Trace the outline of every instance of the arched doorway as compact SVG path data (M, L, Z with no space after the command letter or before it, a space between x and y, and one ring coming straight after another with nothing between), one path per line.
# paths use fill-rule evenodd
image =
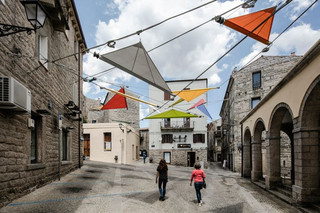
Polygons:
M251 157L251 134L249 129L248 128L245 130L244 137L243 146L242 150L243 154L243 177L248 178L252 177L251 176L252 165L251 162L252 162Z
M267 152L268 164L267 173L266 184L268 188L274 188L278 186L286 185L290 185L294 184L294 157L293 134L293 120L291 111L288 105L282 103L277 106L274 110L271 117L270 129L268 135L267 142Z
M296 159L302 162L295 166L297 167L296 176L296 186L293 187L293 197L296 201L301 202L320 202L320 97L320 75L310 87L306 94L304 99L302 103L300 114L300 118L298 123L300 127L295 133L294 137L295 139L295 143L300 151L296 153ZM302 194L301 191L306 192Z
M256 122L254 130L254 135L252 145L252 173L251 177L252 181L257 181L261 179L263 179L263 166L266 164L264 158L265 155L262 155L266 152L262 152L264 146L265 136L265 126L262 120L263 119L258 119Z

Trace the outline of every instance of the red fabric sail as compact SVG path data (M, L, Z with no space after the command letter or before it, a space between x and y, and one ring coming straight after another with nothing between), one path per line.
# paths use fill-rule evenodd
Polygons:
M116 94L100 109L103 110L112 109L127 108L127 104L126 99L124 96L117 94ZM124 94L125 94L124 88L122 88L118 91L120 92Z
M276 7L272 7L267 9L255 12L250 14L237 17L225 20L224 25L225 25L248 36L261 42L268 45L269 43L269 38L271 30L274 17L274 15L271 17L266 21L265 20L275 11ZM254 32L250 33L253 29L254 30L257 26L259 26ZM260 27L259 25L263 22L264 22Z

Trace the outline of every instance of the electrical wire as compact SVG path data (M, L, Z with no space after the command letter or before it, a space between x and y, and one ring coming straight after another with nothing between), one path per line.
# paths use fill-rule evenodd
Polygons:
M179 95L182 91L190 86L193 82L197 80L205 73L210 69L224 57L228 54L241 43L251 34L256 30L268 20L278 12L292 1L293 0L287 0L286 2L281 5L279 9L277 9L271 14L263 21L256 27L247 35L246 35L239 41L234 45L225 53L221 56L214 62L202 72L194 79L189 83L181 90L175 95ZM166 105L166 104L170 102L168 101L166 102L157 109L160 109ZM153 112L148 115L149 117Z
M277 36L272 40L268 46L264 48L257 54L244 65L241 69L243 69L247 67L253 60L263 52L266 50L267 50L271 47L274 42L275 41L285 32L300 18L318 1L319 0L315 0L312 4L308 5L310 6L308 7L295 19Z

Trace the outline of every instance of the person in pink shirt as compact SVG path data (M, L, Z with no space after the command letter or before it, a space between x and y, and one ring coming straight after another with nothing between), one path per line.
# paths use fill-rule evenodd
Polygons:
M198 205L201 206L202 206L203 203L201 198L201 194L200 190L203 188L203 184L206 176L203 170L201 170L201 166L200 163L195 163L194 168L195 168L192 173L190 182L190 186L192 186L192 182L194 178L194 185L196 192L197 199L198 201Z

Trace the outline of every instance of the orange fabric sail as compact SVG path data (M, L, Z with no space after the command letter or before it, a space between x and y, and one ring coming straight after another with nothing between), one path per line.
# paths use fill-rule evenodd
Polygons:
M255 12L250 14L237 17L225 20L223 24L250 37L259 41L267 45L269 44L269 38L273 21L275 15L271 16L266 22L265 20L275 11L276 7L272 7L267 9ZM259 25L263 22L264 22L260 27ZM259 27L255 30L254 29L257 27ZM253 32L251 33L252 30L254 30Z

